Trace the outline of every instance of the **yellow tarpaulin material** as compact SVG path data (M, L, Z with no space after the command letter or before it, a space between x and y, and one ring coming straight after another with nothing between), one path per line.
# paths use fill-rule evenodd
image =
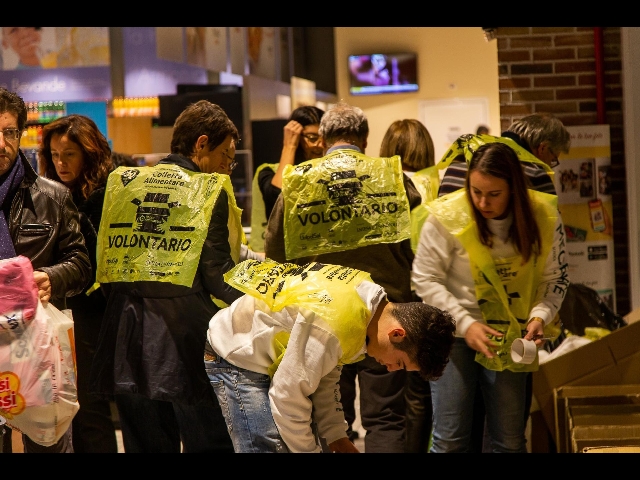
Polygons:
M213 207L222 189L227 192L229 200L229 240L234 261L239 261L240 243L245 239L240 218L241 211L236 204L232 185L228 175L198 173L183 169L175 165L162 164L152 167L120 167L111 173L108 180L97 247L97 282L109 282L157 281L186 286L192 285L202 249L208 230Z
M489 370L534 371L538 369L538 357L532 364L518 364L513 361L510 354L511 345L516 338L522 338L538 285L541 280L545 263L553 242L554 226L559 214L557 208L557 196L535 191L529 190L535 218L541 231L542 242L540 256L532 255L527 263L523 265L521 256L506 258L493 258L488 247L480 243L477 226L473 218L465 190L462 189L439 198L428 205L430 211L450 233L457 238L468 253L474 280L476 296L484 319L489 326L503 333L502 337L490 337L498 346L495 357L490 359L478 352L475 359Z
M302 266L289 263L278 263L268 259L263 262L248 260L242 262L225 274L225 281L240 291L264 301L274 311L278 311L289 305L295 305L310 310L322 318L340 340L343 352L342 361L352 361L362 347L365 338L353 333L366 331L371 313L355 289L363 280L372 281L369 273L348 267L312 262ZM280 337L278 351L286 348L285 341Z
M403 174L399 155L389 158L371 158L353 150L341 149L321 158L307 161L295 166L285 166L283 178L285 250L287 260L305 256L353 249L368 245L399 242L410 237L410 208L403 182Z
M249 247L255 252L264 252L265 229L266 229L268 218L266 217L265 204L259 185L258 179L261 172L264 168L269 168L276 171L279 165L278 162L274 164L261 164L256 170L252 183L251 223L251 233L249 243Z

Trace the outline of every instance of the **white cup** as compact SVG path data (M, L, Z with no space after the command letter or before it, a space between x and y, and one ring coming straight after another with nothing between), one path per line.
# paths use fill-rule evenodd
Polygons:
M534 341L530 340L526 340L522 338L518 338L513 341L511 348L511 356L512 360L516 363L523 364L531 364L535 360L537 352L537 346Z

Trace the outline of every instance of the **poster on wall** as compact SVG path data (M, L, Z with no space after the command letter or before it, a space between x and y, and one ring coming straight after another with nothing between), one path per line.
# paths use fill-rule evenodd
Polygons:
M111 82L110 53L108 27L1 27L0 70L0 85L19 94L26 102L43 101L78 101L106 99L112 97Z
M156 55L158 59L182 63L184 59L183 27L156 27Z
M182 38L182 28L178 26L178 31L172 30L173 27L123 27L124 77L124 97L139 97L176 94L178 84L206 84L208 80L206 69L187 64L181 54L181 62L168 60L158 56L161 51L163 56L178 56L178 52L168 46L172 39ZM184 44L180 42L181 49Z
M206 27L185 27L187 62L188 64L204 68L206 68Z
M610 132L608 125L567 126L571 139L571 148L568 154L561 156L559 164L555 168L554 182L558 196L558 203L565 227L567 243L569 278L572 283L581 283L595 290L609 307L615 311L616 300L615 291L615 262L613 246L612 202L610 168L611 163Z
M275 62L275 27L247 27L247 40L250 74L271 79L276 79Z
M227 72L227 27L205 27L205 35L206 67L210 70L221 72Z
M238 75L243 75L248 74L248 66L246 69L245 57L246 47L246 27L229 27L230 41L231 72L232 73Z
M108 27L2 27L2 48L0 54L0 64L3 70L48 69L58 68L81 67L110 66L110 56L109 31Z

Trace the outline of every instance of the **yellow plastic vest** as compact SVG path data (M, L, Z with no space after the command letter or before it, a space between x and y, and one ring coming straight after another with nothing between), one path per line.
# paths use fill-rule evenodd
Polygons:
M411 212L412 221L411 230L411 238L412 248L415 254L421 229L429 213L424 205L437 197L440 182L439 171L447 168L458 155L464 155L466 161L470 162L472 156L479 146L484 144L498 142L506 144L515 151L520 161L538 164L543 167L553 182L554 171L546 164L508 137L498 137L487 135L479 135L467 134L459 137L451 146L435 166L427 168L415 173L412 179L422 196L422 205Z
M499 346L496 357L490 359L477 352L475 360L490 370L518 372L538 370L538 358L530 365L514 363L510 355L511 345L515 339L523 336L533 300L543 272L546 260L552 246L555 223L558 217L557 196L531 190L529 192L534 209L534 215L541 233L542 241L541 253L537 256L533 255L526 264L522 265L522 257L518 255L510 258L492 258L490 249L480 242L477 226L473 218L465 190L462 189L439 198L428 205L430 211L450 233L456 237L468 253L479 307L487 325L503 333L502 338L490 338Z
M278 163L270 164L264 164L258 165L252 183L252 193L251 216L251 233L249 241L249 247L255 252L261 253L265 251L264 243L267 221L264 202L258 182L258 178L261 171L265 168L270 168L276 172L279 165Z
M287 260L306 256L354 249L363 246L384 243L395 243L410 238L410 206L404 186L400 157L382 158L371 158L353 150L339 149L322 158L305 161L298 165L285 167L283 178L285 252Z
M411 210L411 247L414 253L416 252L422 226L428 215L426 204L437 198L439 186L439 169L435 165L421 170L415 173L411 179L421 195L422 201L420 205Z
M552 181L554 177L554 171L546 164L540 160L531 153L519 145L513 139L506 137L497 137L489 135L482 135L466 134L460 136L451 146L443 156L440 162L435 166L439 169L446 169L457 156L463 154L467 162L470 162L474 152L482 145L497 142L506 144L514 150L521 162L535 163L544 168Z
M278 311L290 304L305 308L315 313L323 319L326 325L339 340L342 350L341 363L353 363L364 358L364 355L358 355L364 344L371 312L358 294L356 287L364 280L372 281L370 275L366 272L343 266L312 262L303 266L287 263L281 264L268 259L262 262L251 260L243 261L224 275L225 281L240 291L264 301L272 311ZM282 332L274 338L274 348L278 359L269 369L271 377L276 370L285 352L289 337L288 332Z
M222 189L227 192L229 201L229 239L233 261L239 262L240 246L245 238L241 222L241 209L237 207L229 175L197 173L172 165L159 164L153 167L119 167L110 174L108 179L97 246L97 282L119 282L150 281L167 282L190 287L193 283L200 256L207 234L213 207Z

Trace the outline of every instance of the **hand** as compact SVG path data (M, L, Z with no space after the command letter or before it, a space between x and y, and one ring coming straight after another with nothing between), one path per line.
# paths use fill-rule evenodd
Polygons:
M544 324L542 320L538 317L533 317L529 322L526 328L526 334L524 337L525 340L533 340L538 347L542 345L546 340L544 337Z
M495 353L494 352L499 346L492 341L487 335L492 335L498 337L503 337L502 333L481 322L476 321L470 326L465 335L465 340L468 346L474 350L483 354L488 358L495 358Z
M283 145L291 147L295 149L297 148L300 140L301 135L303 131L303 127L298 121L292 120L285 125L284 130L284 138Z
M42 271L37 271L37 270L33 272L34 276L34 280L38 287L38 292L39 298L43 306L46 307L51 297L51 285L50 280L48 274Z
M360 453L356 446L347 438L349 437L344 437L328 444L329 447L333 453Z

